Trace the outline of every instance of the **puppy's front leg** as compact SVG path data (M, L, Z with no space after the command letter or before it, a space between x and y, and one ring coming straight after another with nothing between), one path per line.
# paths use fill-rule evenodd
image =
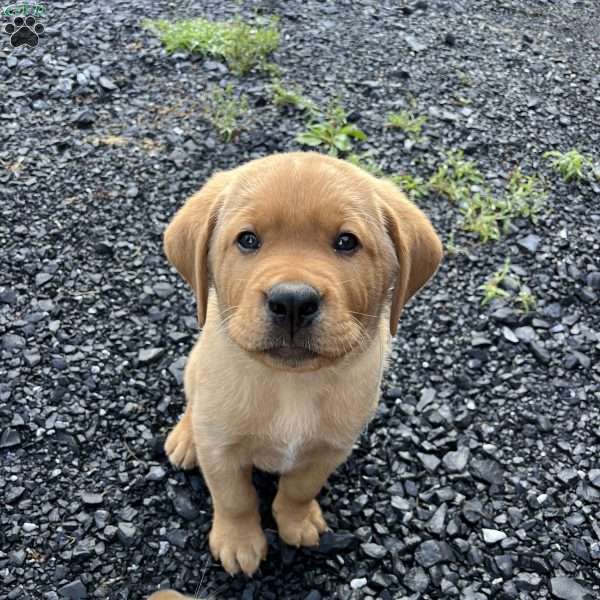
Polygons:
M222 456L210 456L198 448L198 457L204 478L212 496L214 513L212 528L209 537L209 545L214 558L220 561L227 572L232 575L240 571L251 577L267 554L267 542L261 527L257 495L251 481L252 466L243 466Z
M277 523L280 537L289 545L298 546L316 546L319 542L319 536L328 528L324 519L319 505L315 498L334 469L345 460L349 452L326 450L312 453L307 463L281 476L277 494L273 503L273 514Z
M191 422L191 404L188 402L183 416L167 437L164 447L166 453L171 463L176 467L184 469L191 469L197 465L196 454Z

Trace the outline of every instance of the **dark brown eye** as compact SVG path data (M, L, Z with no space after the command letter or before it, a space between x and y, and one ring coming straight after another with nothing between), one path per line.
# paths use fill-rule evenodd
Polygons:
M345 253L351 253L357 250L359 246L359 240L354 234L350 233L341 233L335 240L333 245L334 249L338 252Z
M239 234L237 238L237 243L239 248L244 251L254 251L259 249L261 244L259 238L253 232L245 231Z

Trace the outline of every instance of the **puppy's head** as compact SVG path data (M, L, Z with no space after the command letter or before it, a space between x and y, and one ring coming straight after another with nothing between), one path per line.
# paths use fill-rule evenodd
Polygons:
M205 324L209 286L215 288L219 310L220 328L240 347L268 365L288 370L312 370L330 364L350 353L365 350L376 331L384 310L389 306L391 334L395 334L401 309L410 297L430 278L441 260L441 243L426 217L390 183L375 178L348 163L313 153L290 153L258 159L231 171L218 173L178 212L165 232L165 250L170 261L193 288L197 296L199 325Z

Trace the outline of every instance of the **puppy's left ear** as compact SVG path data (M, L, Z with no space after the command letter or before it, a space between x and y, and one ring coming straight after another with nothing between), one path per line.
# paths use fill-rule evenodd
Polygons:
M198 323L200 328L205 324L209 289L209 275L208 256L211 236L217 220L220 203L219 196L228 184L231 176L231 172L219 172L206 183L201 190L189 198L184 205L176 214L165 231L164 238L164 249L169 261L192 288L196 296L197 306Z
M396 281L393 289L390 316L390 331L392 335L396 334L401 311L410 298L432 277L441 262L443 254L442 244L433 227L423 212L411 202L405 196L395 185L388 181L378 180L377 193L382 202L388 231L394 245L399 267Z

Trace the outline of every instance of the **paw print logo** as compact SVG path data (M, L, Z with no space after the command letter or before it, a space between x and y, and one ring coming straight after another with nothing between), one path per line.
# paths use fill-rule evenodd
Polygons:
M4 30L10 36L10 42L13 47L27 45L33 48L36 47L39 41L39 37L44 31L44 26L36 21L35 17L29 16L25 18L21 17L16 17L13 22L5 25Z

